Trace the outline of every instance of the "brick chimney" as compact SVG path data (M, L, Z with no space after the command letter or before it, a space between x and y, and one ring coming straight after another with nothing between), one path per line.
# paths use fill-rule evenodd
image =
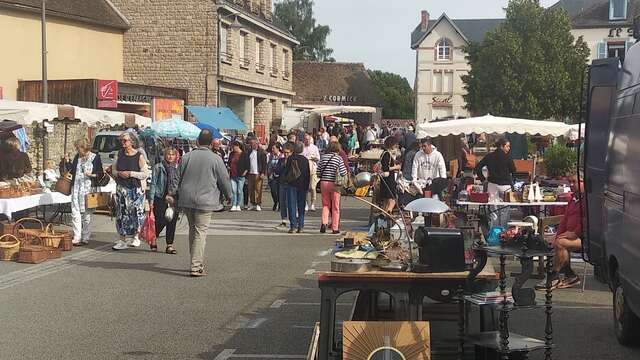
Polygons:
M421 13L421 31L425 33L428 27L429 17L429 12L426 10L422 10Z

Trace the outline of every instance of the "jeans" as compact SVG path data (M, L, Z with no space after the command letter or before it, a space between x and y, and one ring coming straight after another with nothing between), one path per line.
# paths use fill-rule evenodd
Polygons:
M306 197L306 192L296 189L298 188L286 186L287 194L288 212L290 224L290 229L296 229L294 228L302 229L304 226L305 207Z
M279 184L278 202L280 207L280 214L281 218L283 221L288 218L288 197L287 195L289 191L289 187L287 185L283 184Z
M205 250L207 233L211 217L212 212L188 208L184 208L183 211L187 218L189 226L189 240L191 259L191 266L190 270L194 272L202 270L204 267L204 252Z
M232 194L231 205L234 206L240 206L243 198L243 190L245 181L245 177L232 177L231 180L232 190Z
M279 179L275 178L270 180L269 180L268 184L270 189L271 194L274 205L278 205L279 201Z
M164 215L166 210L168 206L164 200L156 198L153 204L153 210L155 218L156 234L157 238L166 226L166 231L165 235L166 241L167 246L173 244L175 235L176 226L178 217L177 212L171 222L167 222Z
M339 191L335 191L335 183L331 181L320 181L322 204L322 211L321 218L322 224L326 225L329 224L329 215L331 212L331 230L338 231L340 218L340 201L341 195Z

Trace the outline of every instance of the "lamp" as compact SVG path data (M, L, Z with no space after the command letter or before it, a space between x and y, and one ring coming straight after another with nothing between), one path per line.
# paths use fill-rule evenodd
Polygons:
M237 14L232 14L233 17L234 15L234 21L230 24L229 28L233 30L239 30L243 28L243 25L239 22Z

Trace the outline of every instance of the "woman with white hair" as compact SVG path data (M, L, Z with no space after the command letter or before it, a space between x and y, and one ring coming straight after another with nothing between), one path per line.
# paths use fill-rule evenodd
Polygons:
M92 210L86 208L85 201L86 197L91 191L91 189L97 187L96 181L102 178L104 174L102 163L100 157L90 151L91 149L88 139L80 139L73 142L77 153L73 160L71 172L72 176L71 201L71 213L73 228L73 237L72 241L75 246L87 245L91 232L90 226Z
M113 163L112 172L117 184L116 189L116 227L120 238L113 247L113 250L122 250L131 246L136 247L140 246L140 241L138 235L145 219L144 210L144 187L145 181L149 175L146 159L138 149L139 143L137 136L132 132L127 131L120 136L120 141L123 147L118 153Z

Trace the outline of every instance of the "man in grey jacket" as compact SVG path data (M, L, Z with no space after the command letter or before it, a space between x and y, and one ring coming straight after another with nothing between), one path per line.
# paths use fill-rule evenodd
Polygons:
M212 152L210 148L213 140L212 133L208 130L202 130L198 138L198 147L183 157L177 171L178 175L176 181L170 185L166 201L174 205L177 197L177 205L186 216L189 224L189 238L191 258L191 276L198 277L207 275L204 269L204 254L207 232L213 211L219 209L221 192L227 199L231 198L230 180L223 160L219 155Z

